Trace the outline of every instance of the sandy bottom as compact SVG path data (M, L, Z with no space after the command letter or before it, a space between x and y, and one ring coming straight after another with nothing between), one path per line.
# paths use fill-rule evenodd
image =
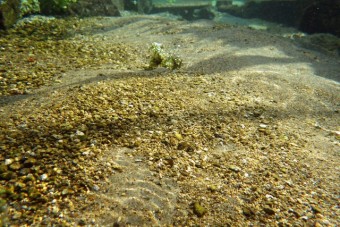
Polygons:
M73 116L84 116L75 124L86 125L78 130L84 132L100 152L88 163L94 166L92 173L105 172L105 177L88 176L97 183L86 193L69 198L74 205L61 207L54 214L56 219L62 219L69 223L99 226L209 226L288 226L293 225L332 226L339 225L340 152L340 66L340 58L301 47L298 42L270 33L243 27L231 26L205 21L189 22L170 20L155 16L99 19L103 29L92 35L106 43L123 43L134 47L136 60L118 68L113 65L101 65L94 69L81 69L65 72L58 83L35 90L32 95L16 97L2 105L1 115L23 114L22 108L41 114L42 121L47 122L52 115L72 122ZM161 68L145 70L149 62L149 48L153 42L161 43L167 51L180 57L184 63L180 69L172 71ZM83 165L86 170L87 153L83 154ZM52 112L63 107L66 112ZM56 203L48 203L53 208Z

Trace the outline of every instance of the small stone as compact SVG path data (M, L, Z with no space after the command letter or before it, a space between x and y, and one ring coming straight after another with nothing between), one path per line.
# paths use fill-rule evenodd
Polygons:
M246 217L250 217L254 215L255 215L255 213L252 209L248 207L244 207L243 209L243 213Z
M13 159L5 159L4 165L5 163L5 165L9 165L13 163Z
M20 190L26 187L26 184L22 182L16 182L14 186L15 186L15 188Z
M28 181L35 181L35 176L34 178L33 174L29 173L31 174L27 174L26 179Z
M36 159L32 158L27 158L29 159L25 160L24 165L24 167L29 168L30 168L36 163Z
M285 183L290 186L293 186L294 185L292 181L290 180L286 180Z
M234 172L240 172L241 170L241 168L235 165L230 165L229 168L231 170Z
M195 214L199 217L203 217L203 216L207 211L204 207L197 202L195 202L193 206L193 210Z
M15 179L17 176L14 172L9 171L4 173L3 172L0 176L0 179L7 180Z
M90 151L85 151L83 152L82 153L83 156L88 156L90 153Z
M76 136L80 136L81 137L85 135L85 133L81 131L77 130L75 134Z
M177 132L175 132L175 136L178 140L182 140L183 138L181 134Z
M37 199L39 200L36 200L40 203L46 203L50 200L45 196L40 195Z
M22 168L21 170L20 168L19 174L22 176L24 176L30 173L30 169L28 168Z
M21 218L22 214L21 212L17 212L12 215L12 219L16 220Z
M69 192L68 188L66 188L62 190L61 194L63 195L67 195Z
M0 166L0 174L1 174L7 171L8 167L6 166L8 165L2 164Z
M5 200L1 199L0 200L0 214L6 211L7 207L7 204Z
M211 192L216 192L218 188L216 185L209 185L208 188Z
M323 225L317 221L316 221L313 226L316 227L323 227Z
M67 205L67 207L71 210L69 211L73 211L75 209L74 205L72 201L69 201Z
M292 209L289 209L288 212L294 214L296 218L300 218L302 213L301 211Z
M112 169L120 173L124 172L124 171L123 167L118 165L115 165L111 167Z
M267 128L267 125L265 124L260 124L259 127L262 128Z
M308 216L304 215L306 216L302 216L301 219L305 221L307 221L309 219Z
M54 134L51 136L57 140L59 140L63 138L63 135L58 134Z
M193 145L188 142L184 141L183 141L179 143L177 149L180 150L184 150L188 152L192 152L196 149L195 148Z
M43 181L47 179L48 177L48 175L47 174L43 174L38 178L42 181Z
M263 211L269 215L274 215L275 213L275 211L271 208L267 206L266 205L263 209Z
M92 189L95 191L99 191L100 189L101 188L97 185L93 185Z
M325 219L324 219L320 221L323 222L321 223L327 226L331 225L331 222L329 220Z
M32 187L33 188L29 188L28 191L28 196L32 199L39 199L41 197L41 193L36 189Z
M13 163L9 165L9 169L14 170L12 171L19 170L21 167L20 163L16 162Z
M322 213L322 209L316 205L312 205L311 207L313 211L315 214Z
M56 215L57 215L59 211L59 207L57 206L53 206L52 209L52 213Z

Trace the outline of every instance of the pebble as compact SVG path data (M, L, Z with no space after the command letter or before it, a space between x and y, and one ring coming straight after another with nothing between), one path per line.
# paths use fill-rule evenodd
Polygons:
M20 163L16 162L14 164L13 162L10 166L9 164L9 169L14 170L19 170L21 167Z
M8 172L5 172L0 175L0 179L7 180L15 179L17 176L14 172L10 171L6 171Z
M69 189L68 188L64 188L66 189L62 189L64 190L60 193L63 195L67 195L69 193Z
M218 189L219 188L215 185L209 185L208 188L211 192L216 192Z
M17 220L15 219L20 219L22 215L22 213L18 212L16 212L13 216L12 214L12 219Z
M291 207L288 211L290 213L294 214L296 218L300 218L302 213L301 211L292 209Z
M48 177L48 175L47 174L43 174L38 178L42 181L43 181L47 179Z
M274 215L275 213L275 211L271 208L269 206L265 206L263 209L263 211L269 215Z
M95 191L99 191L100 189L101 188L97 185L93 185L92 189Z
M207 211L204 207L197 202L195 202L193 208L194 213L199 217L203 217L204 215Z
M244 207L242 211L245 216L248 217L255 215L255 214L254 210L248 207Z
M175 136L178 140L182 140L183 138L181 134L177 132L175 132L174 136L175 134Z
M272 200L276 198L275 197L269 194L266 194L265 196L268 200Z
M24 165L24 167L30 168L31 167L36 163L36 159L32 158L27 158L29 159L25 160Z
M26 180L29 181L34 181L35 180L35 176L34 178L33 174L29 173L28 175L27 173Z
M81 226L82 226L86 225L86 221L82 219L77 223Z
M190 152L194 152L195 148L193 144L189 143L190 142L182 141L184 142L180 142L178 145L177 149L180 150L184 150L190 153Z
M57 206L53 206L52 209L52 213L56 215L57 215L59 211L59 207Z
M301 219L305 221L307 221L309 219L308 216L304 215L306 216L302 216Z
M321 223L327 226L331 225L331 222L329 220L325 219L324 219L320 221L323 222Z
M77 136L83 136L86 134L84 132L77 130L75 134Z
M317 213L322 213L322 209L319 207L315 205L312 205L312 209L314 213L319 214Z
M241 168L235 165L231 165L230 164L229 169L235 172L240 172L241 170Z
M13 163L13 159L5 159L4 165L5 163L5 165L9 165Z

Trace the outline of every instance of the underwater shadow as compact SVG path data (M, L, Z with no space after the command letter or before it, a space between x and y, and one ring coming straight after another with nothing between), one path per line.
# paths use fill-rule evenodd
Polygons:
M188 70L193 71L198 71L202 73L206 73L210 74L217 73L221 73L231 71L238 71L244 69L250 68L253 66L263 66L259 68L261 68L264 70L270 70L276 67L287 67L291 64L295 64L295 60L290 58L284 58L278 59L262 56L237 56L221 54L222 55L217 55L205 60L199 62L192 66L188 67Z
M194 23L186 25L182 29L181 35L193 37L195 39L199 49L216 49L216 53L206 53L211 56L201 61L197 62L189 66L189 70L199 69L209 73L218 73L235 70L240 70L254 66L258 67L260 65L264 66L263 71L268 69L267 65L277 64L278 71L282 67L289 67L292 69L302 67L309 68L313 75L329 79L340 82L340 58L332 55L301 47L298 42L264 31L256 30L248 28L223 25L209 21L196 23L203 23L201 27ZM294 66L289 64L295 64Z

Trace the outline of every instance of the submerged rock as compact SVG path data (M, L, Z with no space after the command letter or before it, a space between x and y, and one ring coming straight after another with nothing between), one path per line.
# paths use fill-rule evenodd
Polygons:
M197 202L196 201L193 205L193 210L195 214L199 217L203 217L206 212L207 212L206 208L205 208Z
M18 20L24 16L40 12L40 4L38 0L8 0L4 1L0 1L0 29L7 29L13 26Z

